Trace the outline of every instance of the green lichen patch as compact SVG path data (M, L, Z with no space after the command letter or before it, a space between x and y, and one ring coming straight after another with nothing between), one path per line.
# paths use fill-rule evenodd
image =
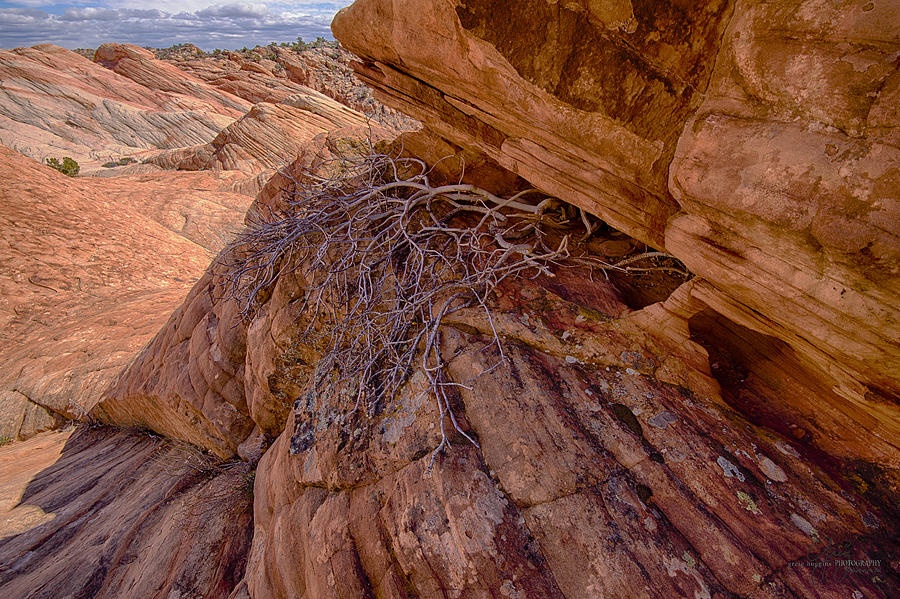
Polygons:
M760 515L763 514L751 496L745 492L739 490L736 494L739 502L744 509L756 515Z

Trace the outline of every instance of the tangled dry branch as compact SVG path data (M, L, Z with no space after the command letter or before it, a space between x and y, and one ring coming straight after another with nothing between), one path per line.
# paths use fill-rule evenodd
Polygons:
M569 235L549 235L546 226L554 221L547 213L553 202L531 189L505 199L468 184L432 185L429 170L423 161L382 154L369 147L365 153L330 160L295 181L297 192L282 212L257 216L226 252L226 292L241 302L244 317L250 319L279 277L289 270L303 277L307 290L300 312L309 319L300 341L322 347L323 356L317 371L352 388L355 400L345 418L362 409L376 414L418 367L425 373L439 412L442 440L432 454L432 461L448 445L448 426L477 445L459 424L450 405L454 388L469 384L448 379L439 337L441 321L458 310L474 307L482 309L493 331L493 340L503 361L503 350L488 307L489 296L506 278L552 275L549 266L569 258ZM599 261L601 268L627 268Z

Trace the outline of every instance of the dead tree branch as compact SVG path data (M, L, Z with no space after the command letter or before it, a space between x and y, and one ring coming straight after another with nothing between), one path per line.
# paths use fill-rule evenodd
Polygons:
M318 369L336 382L348 382L357 391L345 419L363 408L369 415L378 413L418 366L425 374L440 415L442 441L432 454L432 460L448 443L446 424L477 445L460 425L449 404L452 387L466 384L449 380L439 338L442 319L467 307L483 309L490 323L489 297L504 280L518 277L553 276L550 266L569 258L569 235L553 236L560 241L551 244L545 227L557 225L545 212L551 200L530 189L505 199L469 184L432 185L425 162L378 153L371 146L362 154L331 159L295 181L297 193L279 214L256 215L251 225L230 245L224 256L226 293L241 303L243 316L250 320L282 274L293 272L304 278L307 290L300 309L309 321L300 340L322 348L323 356ZM499 335L493 330L493 341L504 360ZM603 264L604 268L622 268L626 265Z

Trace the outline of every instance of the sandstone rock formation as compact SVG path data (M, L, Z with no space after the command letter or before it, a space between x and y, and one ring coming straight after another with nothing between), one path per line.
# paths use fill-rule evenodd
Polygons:
M821 398L839 417L822 428L839 428L850 422L863 422L870 443L887 449L873 460L896 469L900 464L895 451L900 434L900 260L900 203L900 152L897 147L898 115L889 116L884 107L896 104L900 38L887 24L900 16L897 5L847 2L836 5L805 1L786 13L779 5L740 2L726 31L705 99L684 129L670 171L670 190L682 209L666 228L666 247L712 284L705 294L709 305L740 325L787 342L804 360L816 364L835 391Z
M301 395L285 432L262 458L258 469L254 513L255 535L245 581L252 597L442 597L727 597L845 596L856 590L885 597L892 582L876 583L868 576L819 579L814 567L791 564L804 556L828 554L827 544L849 542L853 556L895 556L894 517L867 504L857 493L839 492L834 480L815 466L798 443L756 427L728 407L697 371L688 387L670 383L671 373L690 374L693 366L674 355L679 344L686 355L699 350L686 340L686 322L671 346L658 340L662 324L678 325L676 302L610 320L585 315L585 306L565 301L537 285L512 288L499 300L509 310L498 317L509 362L461 392L458 409L481 449L462 440L428 472L429 454L439 440L436 407L417 393L415 378L399 397L398 407L376 422L343 424L331 408L339 389ZM495 363L499 356L480 352L491 330L486 323L469 321L463 330L447 328L445 340L454 377L462 381ZM292 559L284 560L286 547L293 548Z
M204 145L161 152L146 161L157 166L182 170L237 170L262 176L257 179L263 183L279 168L287 166L315 136L336 129L355 126L364 127L368 124L365 116L311 90L304 90L282 98L278 104L265 102L257 104L242 117L222 130L212 141Z
M432 131L468 149L483 152L538 187L584 209L639 240L674 254L705 280L691 292L697 300L750 334L783 342L780 351L822 383L823 394L816 406L782 397L783 415L803 419L819 446L863 457L898 473L900 366L900 289L897 285L900 157L896 145L896 90L898 39L890 25L898 16L895 4L857 2L710 2L687 6L671 3L593 3L448 1L403 5L377 0L361 0L335 17L334 34L362 59L356 70L382 100L421 120ZM847 427L866 434L855 440L842 433Z
M82 173L109 173L99 166L127 157L168 169L197 170L239 170L250 176L242 189L252 196L276 169L290 162L302 146L321 132L370 122L366 116L310 88L272 73L246 70L254 62L242 61L233 68L244 77L236 77L229 61L208 57L179 65L156 59L151 51L128 44L104 44L97 49L92 63L75 53L49 44L0 53L0 77L3 81L0 103L0 143L36 159L70 156L82 165ZM415 122L394 117L391 123L414 129ZM376 114L380 105L372 99L366 107ZM327 91L334 81L319 84ZM140 169L132 165L130 173Z
M253 461L266 449L257 469L254 505L254 540L243 585L250 597L459 597L742 596L845 596L855 589L883 597L897 573L886 567L871 575L820 576L814 567L792 563L827 555L833 544L851 544L851 559L894 559L897 515L873 484L871 492L835 472L807 442L755 424L727 404L711 376L704 349L690 338L691 282L663 302L634 312L621 303L612 284L584 273L566 274L561 288L555 280L509 284L498 297L492 325L474 313L452 319L444 330L444 351L454 380L465 381L499 361L496 352L483 351L493 326L500 332L509 361L473 381L457 398L456 415L481 446L476 449L460 436L428 473L431 453L440 440L439 417L432 399L419 393L423 380L416 374L380 416L345 419L350 406L340 400L346 389L333 386L317 391L312 383L317 351L297 341L299 316L292 311L305 293L296 277L283 276L248 327L236 324L234 300L216 300L214 279L201 280L186 303L95 412L104 420L149 426L225 455L236 452ZM168 364L186 365L184 374Z
M2 149L2 173L8 184L1 193L4 242L0 388L0 437L22 438L85 414L118 371L154 333L239 224L251 198L280 167L289 163L319 134L348 126L367 126L366 117L321 94L285 79L284 92L256 105L209 84L133 45L105 44L94 53L95 63L57 46L45 45L2 52L1 143L35 158L69 155L82 162L82 173L103 175L104 181L80 178L76 182ZM272 77L253 82L257 90L264 90ZM215 171L211 173L163 172L166 170Z
M107 422L150 427L228 457L259 461L255 485L253 545L239 592L251 597L535 597L656 596L841 597L856 591L882 598L896 581L897 521L894 474L862 460L845 459L853 444L832 438L825 455L810 436L779 428L755 412L753 402L771 405L781 398L767 383L791 384L791 392L811 400L821 384L786 351L776 366L768 355L746 365L714 352L712 369L706 348L726 352L736 329L724 327L696 296L702 280L686 282L665 301L634 310L623 302L614 283L583 269L560 269L554 278L509 282L495 297L491 322L478 311L459 313L444 323L442 348L453 380L468 383L453 400L456 417L478 447L458 435L430 469L433 451L441 439L439 411L416 373L381 413L353 413L347 386L315 383L320 350L300 337L307 316L297 311L306 293L302 272L287 269L247 324L238 320L239 306L209 274L194 287L188 300L98 406L93 415ZM832 554L838 546L846 559L880 559L878 570L824 574L811 564ZM506 361L488 343L494 330L502 337ZM777 342L750 338L756 348L785 351ZM745 384L722 385L745 365ZM277 204L280 196L270 188L257 200Z
M243 176L239 173L173 173L123 176L109 179L71 178L0 146L0 175L5 183L0 191L0 348L0 437L23 438L54 425L59 418L78 418L93 406L103 389L144 343L155 333L225 241L241 221L251 198L231 191L232 184Z
M243 458L252 455L265 439L273 439L281 433L293 399L285 395L274 378L279 369L286 369L299 378L306 367L299 354L288 351L298 327L295 306L303 294L302 280L288 276L281 278L257 318L249 324L242 319L238 301L228 299L223 286L228 259L217 259L162 329L109 391L95 413L96 418L120 425L145 427L194 444L227 459L239 453ZM312 140L291 166L294 174L300 177L300 170L324 159L347 144L359 143L367 134L377 134L378 130L355 128L321 135ZM277 175L259 194L251 211L264 214L276 208L293 183L286 175ZM383 138L391 135L382 131Z
M227 597L243 573L251 531L251 475L242 463L222 470L193 448L168 442L146 434L93 428L73 433L47 433L25 442L0 448L0 480L10 481L9 472L26 479L15 488L1 487L2 500L19 503L0 523L0 592L6 597L26 598L57 596L106 598L137 597Z
M208 142L223 128L251 107L238 97L228 97L212 88L197 97L184 94L188 85L175 86L172 81L185 81L189 76L175 69L176 78L168 78L150 69L155 77L137 77L137 68L125 69L126 60L118 60L119 70L133 78L122 76L71 51L48 44L0 52L0 143L39 161L48 157L70 156L83 165L94 166L145 150L182 147ZM103 56L115 57L114 53L104 51ZM149 68L144 60L140 68ZM198 81L195 89L205 85ZM144 83L159 85L148 88Z
M206 54L183 47L173 52L165 50L156 52L158 57L170 62L182 70L198 77L216 88L252 102L268 101L276 102L299 91L315 90L363 114L385 127L400 130L413 130L418 128L418 122L374 100L371 89L360 82L349 65L354 56L333 43L298 51L291 48L276 46L258 47L245 52L226 52L218 54Z
M144 162L167 169L190 170L238 170L253 176L243 186L244 193L254 194L277 169L288 165L316 135L340 128L370 125L368 117L321 93L282 77L252 61L237 59L237 75L231 67L235 62L210 58L175 64L155 59L152 52L135 46L119 44L103 44L96 52L95 61L151 90L187 97L196 101L214 103L225 110L241 110L241 117L224 127L206 144L185 144L144 157ZM406 127L418 126L411 122L403 122Z
M110 44L102 44L96 51L94 57L95 62L151 90L157 90L179 97L184 97L201 106L207 104L212 108L234 116L240 115L248 109L247 103L234 95L222 92L187 74L170 64L156 60L154 54L149 50L128 44Z
M896 86L898 44L894 6L869 2L577 2L360 0L337 16L334 31L362 60L353 66L380 98L423 122L427 129L397 144L434 162L448 149L494 190L515 191L529 183L557 199L553 234L602 259L617 260L647 246L678 255L697 277L599 271L596 261L559 260L535 277L505 281L477 305L447 315L437 335L439 362L411 367L406 380L383 400L354 404L379 377L339 381L323 358L323 340L303 334L315 315L305 300L335 319L344 308L318 296L303 266L343 258L326 253L271 262L279 273L250 309L223 284L241 246L221 255L146 347L102 391L102 398L51 467L61 437L38 437L30 468L44 468L27 487L0 547L0 593L31 597L75 591L85 596L197 596L245 599L513 597L892 598L900 586L900 474L898 340ZM212 142L162 151L155 159L168 168L242 168L263 178L268 166L245 130L274 125L293 164L260 187L250 220L285 211L307 168L362 142L356 118L310 94L261 103ZM278 69L262 60L243 65L234 90L249 95ZM17 498L24 476L0 469L0 499ZM143 54L117 49L116 71L142 73ZM442 369L452 382L442 400L429 391L428 374ZM154 64L140 78L156 86L167 69ZM189 247L161 217L160 235ZM221 86L216 68L194 68L200 77ZM434 226L467 226L466 217L451 214ZM251 525L246 489L255 466ZM68 280L72 266L44 261ZM572 205L609 223L598 228ZM508 251L507 229L491 238ZM284 124L312 113L311 125ZM74 486L72 473L92 465Z

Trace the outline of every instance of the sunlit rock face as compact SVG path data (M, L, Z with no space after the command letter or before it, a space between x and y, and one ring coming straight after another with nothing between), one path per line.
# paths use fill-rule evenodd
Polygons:
M885 597L885 584L861 576L821 579L806 555L823 556L825 538L849 544L852 555L896 556L895 513L883 494L886 483L876 475L882 490L866 490L843 476L806 441L757 423L728 405L727 394L711 377L705 350L688 336L706 323L687 318L693 311L690 282L665 301L634 312L620 302L607 282L571 276L565 283L586 293L564 299L548 289L547 282L510 284L499 293L492 324L476 313L455 317L444 327L442 348L453 380L468 382L453 403L457 419L479 447L455 434L451 448L432 462L431 452L441 439L437 406L423 391L424 376L415 374L380 416L348 418L347 386L316 387L311 381L287 394L295 399L283 432L260 460L256 476L253 541L244 582L251 597L420 597L465 596L571 597L738 596L780 597L803 596L813 587L819 596L839 597L857 588ZM506 363L488 346L493 326L503 338ZM287 374L281 369L269 381L283 381ZM747 387L764 395L765 386Z
M212 140L219 131L250 108L251 104L235 96L221 92L170 65L153 60L152 54L136 46L107 44L98 53L113 70L73 52L50 43L33 47L0 51L0 77L4 81L0 99L0 143L38 160L50 157L70 156L83 165L98 165L137 152L201 144Z
M441 439L440 414L417 371L380 412L352 412L348 384L315 382L322 349L302 337L309 314L299 311L307 291L302 269L288 268L246 322L239 319L240 303L221 292L221 275L208 274L93 412L96 417L118 424L145 426L219 454L258 462L254 491L254 534L244 577L234 592L241 597L440 597L458 591L461 596L579 597L600 594L617 597L653 596L658 588L674 595L779 597L804 594L814 583L820 595L838 597L860 587L879 594L884 586L860 575L819 583L803 556L824 554L823 538L852 542L854 555L891 556L896 550L891 470L861 459L846 437L831 439L824 454L816 423L803 418L825 388L783 342L737 327L695 297L709 284L697 279L681 285L664 302L630 306L612 281L584 269L559 269L555 277L505 283L492 301L492 321L476 310L448 317L441 335L448 375L466 384L452 400L457 422L478 446L456 433L448 450L431 458ZM286 177L271 182L257 198L258 209L275 208L298 182ZM295 168L313 163L343 139L335 133L298 159ZM502 338L506 361L488 344L494 330ZM779 392L788 389L794 399L778 408ZM891 457L889 445L872 448ZM777 421L787 408L791 420Z
M386 2L358 2L338 15L332 28L345 45L364 59L357 71L386 102L403 108L452 141L476 147L546 191L582 206L631 236L661 247L666 220L679 209L667 190L668 167L687 118L698 108L716 58L716 50L732 9L725 1L698 5L667 3L573 3L509 1L499 2L434 2L413 8Z
M0 191L0 291L0 437L23 438L87 414L119 372L159 329L226 242L242 225L244 214L256 194L280 167L288 164L309 147L315 137L343 127L366 125L367 117L318 92L287 80L257 105L155 57L151 51L126 44L103 44L94 54L94 61L56 45L0 51L0 173L5 184ZM80 166L79 177L70 179L37 161L73 157ZM255 101L276 77L260 73L238 91Z
M127 174L111 178L69 177L6 148L0 146L0 176L5 181L0 193L0 265L0 437L23 438L56 426L64 420L82 418L120 371L155 333L205 269L212 254L224 246L225 238L240 222L252 198L232 191L232 186L244 177L241 173L181 172Z

